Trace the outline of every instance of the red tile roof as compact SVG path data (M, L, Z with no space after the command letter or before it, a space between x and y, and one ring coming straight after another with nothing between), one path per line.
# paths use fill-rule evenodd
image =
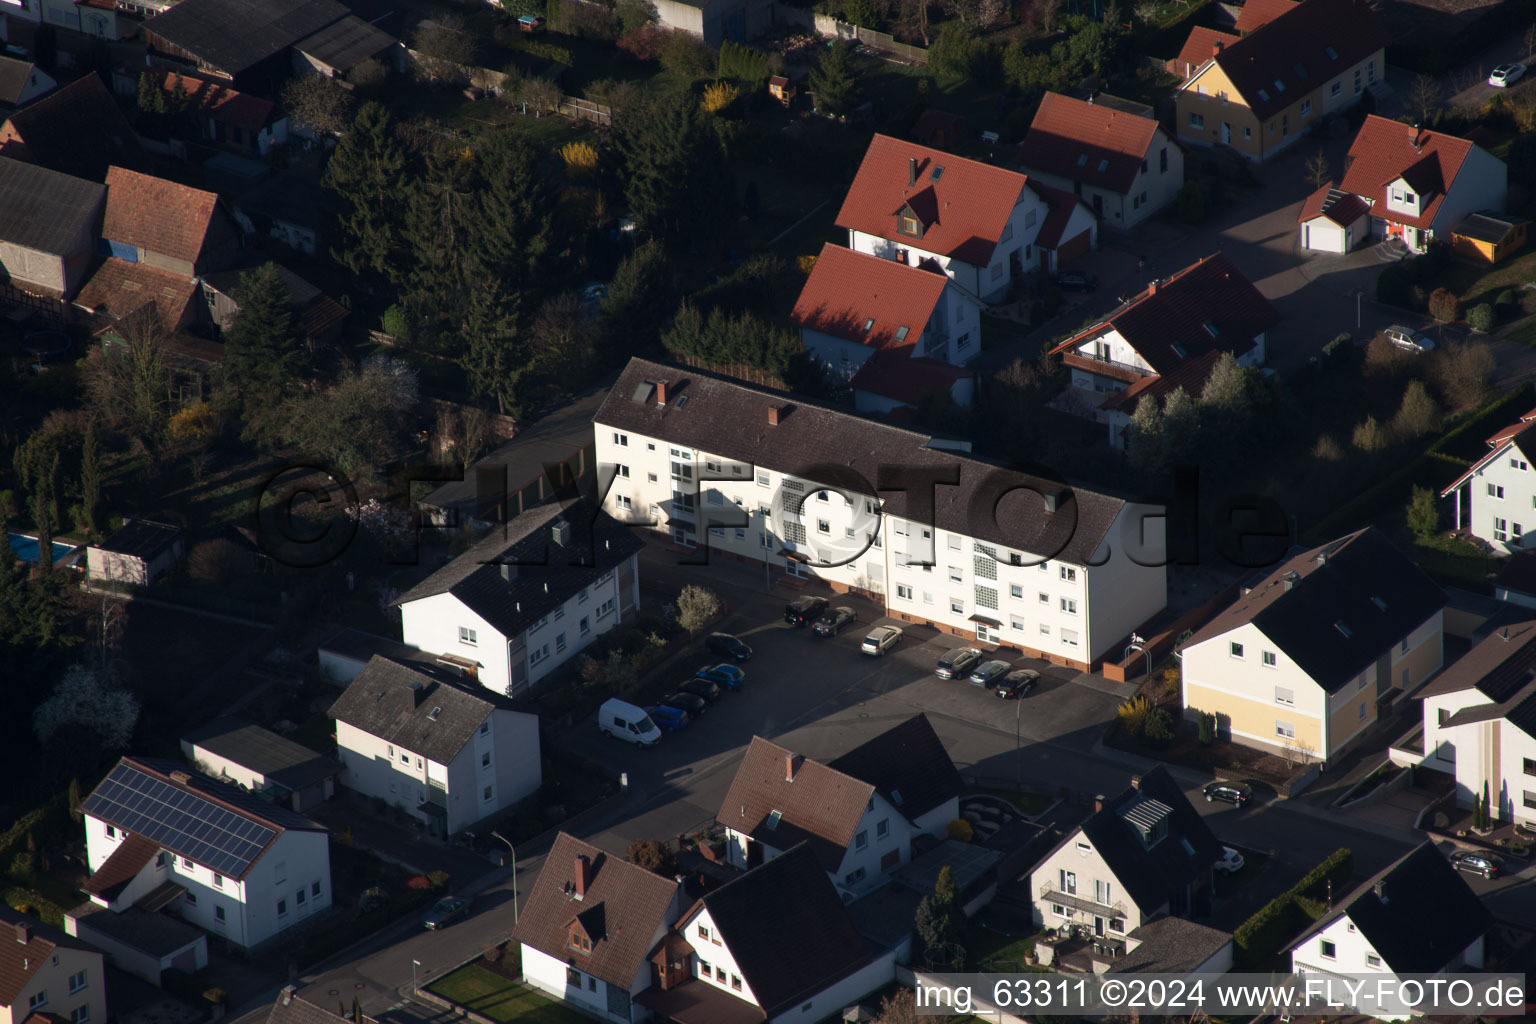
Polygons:
M1536 419L1536 408L1521 415L1518 422L1506 426L1487 438L1487 444L1491 447L1495 447L1522 431L1531 420Z
M902 243L978 266L987 266L1012 212L1028 183L1022 174L878 134L872 140L835 222L838 226ZM897 233L897 213L909 206L923 224L925 229L921 239ZM916 183L909 185L909 172L915 160ZM935 181L934 174L942 169L941 177Z
M1430 226L1462 165L1473 148L1473 143L1455 136L1412 127L1399 122L1369 114L1350 148L1341 188L1373 202L1374 215L1421 229ZM1417 217L1386 208L1387 186L1401 176L1422 197L1428 197Z
M77 306L117 320L134 313L152 302L166 329L174 332L190 319L190 304L198 288L194 280L139 264L132 264L116 258L106 259L86 283L74 301Z
M239 127L254 134L260 131L270 120L274 107L272 102L228 87L225 83L211 81L166 71L161 80L161 88L168 96L173 94L179 82L191 109L217 121Z
M910 348L926 328L949 280L945 275L829 244L825 244L792 312L791 321L798 327L818 331L876 349L900 344ZM899 341L896 332L904 326L907 330ZM872 319L873 323L866 331L865 324Z
M61 947L96 952L93 946L0 903L0 1006L11 1007L32 977L47 964L54 950ZM21 943L18 926L25 926L28 941Z
M1020 163L1028 170L1037 170L1090 184L1101 185L1121 194L1131 192L1159 126L1156 120L1055 93L1045 93L1029 131L1020 148Z
M1181 387L1192 398L1199 398L1222 351L1213 349L1186 361L1165 373L1142 377L1125 390L1110 394L1098 407L1107 411L1121 411L1130 416L1144 395L1160 399Z
M149 251L196 264L205 247L218 201L217 194L114 166L106 174L108 190L102 236L107 240L140 247Z
M1254 32L1224 47L1215 59L1240 96L1261 120L1267 120L1338 74L1385 47L1390 38L1385 27L1364 0L1310 0L1298 4Z
M800 758L791 781L787 779L787 759L800 756L760 736L754 736L717 814L720 823L738 832L749 835L783 852L807 840L826 870L835 870L840 864L875 791L874 786L815 761ZM771 827L768 820L774 810L781 816Z
M1049 250L1057 248L1063 241L1071 241L1062 237L1069 226L1073 214L1078 206L1087 206L1073 193L1041 184L1037 181L1032 181L1030 186L1047 205L1049 211L1039 231L1035 244L1041 248Z
M1240 34L1247 34L1262 27L1298 5L1296 0L1247 0L1240 9L1236 23L1236 28Z
M1342 227L1347 226L1368 212L1370 206L1358 196L1340 189L1337 183L1330 181L1319 188L1306 199L1298 216L1298 224L1322 217Z
M924 357L914 358L906 351L883 351L868 359L849 383L854 389L889 398L907 405L917 405L926 397L937 394L949 396L956 382L974 376L972 371L936 359Z
M1054 347L1053 354L1073 349L1085 339L1113 327L1157 373L1167 373L1208 350L1246 352L1256 336L1274 326L1280 319L1278 312L1223 254L1218 253L1205 258L1135 296L1103 320Z
M1203 26L1196 26L1191 31L1176 59L1176 73L1187 77L1213 58L1218 42L1223 48L1242 38L1238 35Z
M80 886L88 895L97 895L110 902L116 899L122 892L161 849L159 844L137 833L130 833L118 845L97 870Z

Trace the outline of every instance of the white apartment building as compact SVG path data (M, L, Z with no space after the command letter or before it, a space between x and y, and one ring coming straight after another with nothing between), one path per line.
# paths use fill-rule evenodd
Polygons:
M627 530L596 512L584 498L564 507L552 502L522 512L396 600L400 610L404 642L464 671L487 689L509 696L523 694L637 609L640 596L636 555L643 544Z
M243 948L256 947L332 905L327 830L309 819L171 761L124 757L82 804L90 877L83 887L94 903L118 914L136 907L154 910L170 907L185 921Z
M1007 646L1056 662L1085 668L1107 656L1119 656L1129 635L1165 605L1162 509L1018 473L945 447L926 435L691 370L634 358L595 417L597 459L606 488L602 508L619 521L664 530L677 545L709 544L710 556L767 563L767 571L820 579L839 591L853 590L884 602L889 616L933 626L969 641Z
M442 669L419 663L405 663L376 654L329 709L335 721L338 755L344 767L342 781L350 789L402 808L437 837L450 836L481 819L504 812L539 789L542 780L538 716L512 709L509 700L481 686L459 682Z

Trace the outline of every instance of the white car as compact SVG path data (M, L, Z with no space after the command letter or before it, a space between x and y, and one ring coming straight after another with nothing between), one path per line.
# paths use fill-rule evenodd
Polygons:
M1498 88L1504 88L1521 79L1527 70L1525 65L1518 63L1510 63L1496 67L1488 79L1488 85Z
M1245 863L1243 856L1236 850L1230 847L1223 847L1223 858L1213 865L1214 870L1233 873L1242 869Z
M902 635L902 630L896 627L888 626L880 626L872 630L864 639L860 648L862 653L876 656L883 655L897 644Z
M1397 347L1418 353L1424 353L1434 350L1435 346L1434 341L1420 332L1400 325L1394 325L1389 327L1383 332L1388 341Z

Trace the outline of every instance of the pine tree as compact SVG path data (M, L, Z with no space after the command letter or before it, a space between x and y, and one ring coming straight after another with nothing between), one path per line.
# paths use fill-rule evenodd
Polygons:
M816 66L810 73L807 84L814 95L817 112L840 117L850 112L857 102L857 70L851 42L839 41L823 52Z
M928 950L939 949L953 941L958 933L955 902L955 886L951 869L947 864L941 868L932 894L923 897L916 910L914 926Z
M388 109L377 102L364 103L330 158L322 182L334 199L341 244L333 248L332 255L354 273L373 272L397 284L405 277L401 228L405 206L406 154L394 135L394 124Z
M165 101L163 92L156 77L146 70L141 73L138 80L137 97L137 105L142 112L153 115L163 114L165 110Z
M429 332L435 327L454 331L464 322L465 310L471 294L493 283L479 269L473 249L476 217L474 155L469 150L444 144L428 154L424 173L411 191L406 213L405 240L415 259L408 281L407 302L422 317Z
M264 409L274 406L302 368L302 352L292 332L289 291L276 265L270 263L244 274L233 295L239 309L226 333L225 376L238 389L249 413L253 408Z
M713 120L702 114L696 99L691 94L679 93L657 99L638 108L615 127L615 141L626 176L625 196L641 228L668 244L690 243L699 239L712 242L728 225L736 193Z
M82 501L89 530L93 533L98 529L98 517L101 501L101 477L100 444L95 426L91 425L85 430L82 447L81 474Z
M519 333L518 324L521 318L518 295L505 293L498 282L492 282L489 286L470 295L463 332L464 354L461 361L475 395L494 398L503 415L515 404L517 391L528 364L526 347Z
M658 242L651 240L638 247L619 264L599 311L597 326L597 344L601 355L614 360L654 351L669 311L677 307L678 293L666 252Z

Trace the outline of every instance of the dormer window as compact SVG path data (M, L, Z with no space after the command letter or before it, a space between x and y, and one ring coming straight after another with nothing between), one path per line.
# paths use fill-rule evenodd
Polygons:
M1304 81L1308 79L1308 74L1304 67L1299 63L1293 64L1293 70L1298 78L1300 80Z
M1270 98L1268 91L1260 87L1257 91L1257 93L1262 102L1269 102Z
M578 929L573 929L570 934L570 947L584 954L590 955L592 947L590 939L584 933Z
M909 214L901 214L898 218L898 231L903 234L915 237L921 237L921 225L917 218Z

